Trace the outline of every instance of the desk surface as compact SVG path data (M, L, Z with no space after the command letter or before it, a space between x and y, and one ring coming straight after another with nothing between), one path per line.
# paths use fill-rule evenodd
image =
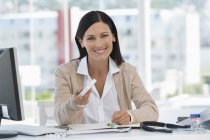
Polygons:
M134 129L129 132L123 133L105 133L91 134L73 135L66 137L45 136L32 137L28 136L20 135L16 137L12 138L9 139L12 140L54 140L61 139L66 140L70 140L68 139L75 140L145 140L143 139L150 140L193 140L199 140L197 139L204 140L209 140L210 136L210 130L206 130L205 132L183 132L167 134L168 133L152 132L148 132L141 130Z

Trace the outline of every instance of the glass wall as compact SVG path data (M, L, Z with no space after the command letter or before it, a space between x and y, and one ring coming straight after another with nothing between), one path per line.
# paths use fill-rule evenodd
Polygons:
M100 0L96 1L84 0L74 1L76 0L15 0L0 0L0 48L11 47L16 47L18 51L18 56L19 60L26 118L31 119L36 122L38 121L34 114L38 111L37 101L53 101L54 89L54 73L56 66L78 56L78 51L74 41L74 37L78 22L81 16L89 10L103 10L109 14L115 22L118 29L120 44L124 59L137 67L140 67L141 52L137 51L141 47L140 43L139 28L140 27L139 18L145 13L140 13L139 4L139 0ZM178 0L171 0L167 1L163 0L150 0L150 45L151 52L148 54L151 59L151 65L150 69L151 73L151 89L148 89L160 107L165 105L176 106L193 106L191 105L205 106L210 104L210 100L206 100L210 97L210 65L209 61L210 47L210 15L208 11L210 7L210 2L206 0ZM30 113L32 107L34 112Z
M198 1L184 1L186 0L178 1L161 1L151 0L151 50L152 68L151 66L152 74L152 80L154 85L158 85L154 91L160 91L158 95L160 99L166 99L172 97L179 97L183 99L179 104L188 105L194 105L200 102L201 104L205 104L204 99L210 95L209 88L209 74L210 63L206 61L208 61L208 53L210 49L208 36L210 31L209 24L209 14L206 12L209 7L209 1L202 0ZM197 103L193 99L193 103L185 99L188 97L197 100Z

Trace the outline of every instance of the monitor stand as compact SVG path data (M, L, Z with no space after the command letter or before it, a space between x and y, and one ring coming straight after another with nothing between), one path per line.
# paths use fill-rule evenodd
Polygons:
M3 117L1 108L1 104L0 107L0 139L3 138L8 138L17 136L19 134L17 132L7 131L1 130L1 121Z

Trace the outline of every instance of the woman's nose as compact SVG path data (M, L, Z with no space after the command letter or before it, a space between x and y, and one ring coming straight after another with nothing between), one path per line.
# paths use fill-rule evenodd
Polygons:
M103 43L101 39L99 37L97 40L96 38L95 45L97 47L101 47Z

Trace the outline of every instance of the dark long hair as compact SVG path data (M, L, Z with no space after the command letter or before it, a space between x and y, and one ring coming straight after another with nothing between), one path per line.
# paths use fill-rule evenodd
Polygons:
M121 55L119 43L117 31L116 27L112 19L105 13L101 11L91 11L87 13L80 19L79 25L76 33L75 40L79 50L80 55L78 59L82 59L83 57L87 56L87 53L86 48L82 48L82 47L79 40L82 40L84 35L84 34L88 28L92 25L97 22L102 22L108 25L110 29L116 40L117 41L113 42L113 49L110 55L110 56L115 62L118 66L123 62L124 62L122 55Z

